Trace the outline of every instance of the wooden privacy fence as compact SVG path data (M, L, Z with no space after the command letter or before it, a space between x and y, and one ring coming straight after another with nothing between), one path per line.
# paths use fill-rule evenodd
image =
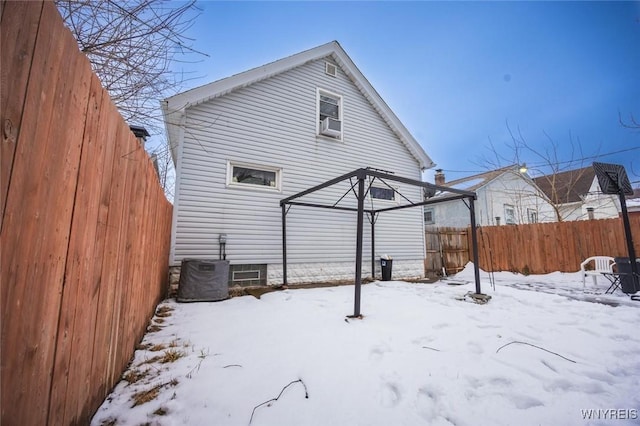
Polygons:
M527 274L543 274L556 271L567 272L577 272L580 268L580 263L588 257L598 255L627 257L628 253L622 220L617 219L573 221L551 223L482 227L477 230L480 269L491 272L500 271L509 271ZM425 262L425 268L428 273L441 273L443 260L447 274L458 272L472 257L471 228L433 228L426 229L427 258ZM640 215L631 215L630 221L636 255L640 255Z
M468 238L469 230L465 228L464 229L448 227L427 227L425 230L426 254L425 265L425 271L429 274L441 275L445 274L447 275L454 274L462 270L469 260L469 254L470 238Z
M96 78L70 32L65 28L53 2L0 2L0 39L2 52L0 112L3 133L0 180L1 292L1 421L2 425L87 424L126 366L165 290L172 206L166 200L150 162Z
M628 257L628 254L622 219L614 219L571 221L552 223L484 227L478 230L479 264L484 271L510 271L528 274L543 274L556 271L565 272L577 272L580 268L580 263L588 257L598 255L617 257ZM636 254L640 254L640 216L634 215L629 217L631 226Z

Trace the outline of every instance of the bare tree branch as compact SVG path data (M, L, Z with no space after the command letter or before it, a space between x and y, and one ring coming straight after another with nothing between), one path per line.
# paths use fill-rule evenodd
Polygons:
M204 55L190 47L192 40L186 37L185 33L192 25L199 12L193 0L178 4L160 0L135 0L124 2L117 0L55 0L57 8L78 42L79 47L87 56L100 80L126 121L132 124L145 124L152 133L160 133L162 129L162 120L158 109L159 101L168 95L179 91L184 80L183 75L173 71L170 66L179 56L193 53Z
M207 56L191 47L192 40L184 34L193 24L199 12L194 0L190 0L180 3L163 0L131 0L124 2L120 0L54 0L63 19L77 40L80 50L85 53L102 84L126 121L131 124L144 125L151 134L159 135L163 133L163 119L159 108L160 100L180 91L186 79L184 73L174 71L170 66L177 61L191 62L191 54ZM157 169L161 185L169 201L173 199L175 175L168 145L164 139L152 152L152 159ZM187 54L189 60L183 60Z
M624 120L620 111L618 113L619 121L620 125L625 128L640 131L640 122L636 120L635 116L631 113L629 114L629 118L628 120Z
M500 169L509 166L526 164L528 171L528 175L533 177L542 191L523 195L534 196L544 199L552 207L556 221L562 221L582 210L582 202L575 203L577 187L586 174L587 160L599 158L599 147L593 156L585 156L580 141L569 134L568 143L561 144L564 151L569 146L569 154L562 156L560 143L547 133L543 131L544 139L542 143L532 144L525 138L519 127L512 128L507 121L506 125L509 136L509 141L505 142L506 150L499 151L491 139L489 149L494 160L485 160L482 166L490 170Z

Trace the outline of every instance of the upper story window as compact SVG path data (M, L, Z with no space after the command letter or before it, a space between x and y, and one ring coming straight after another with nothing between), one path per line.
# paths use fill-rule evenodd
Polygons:
M331 137L342 141L342 119L343 109L341 96L318 88L317 97L318 134Z
M529 223L538 223L538 214L537 210L533 209L527 209L527 214Z
M248 164L228 162L227 185L235 187L272 189L275 190L280 190L281 182L281 169L267 166L257 166Z
M514 224L516 223L515 218L515 210L513 205L504 204L504 213L505 223L508 224Z
M370 189L370 195L372 199L386 200L393 201L395 200L395 190L391 188L385 187L378 187L372 186Z

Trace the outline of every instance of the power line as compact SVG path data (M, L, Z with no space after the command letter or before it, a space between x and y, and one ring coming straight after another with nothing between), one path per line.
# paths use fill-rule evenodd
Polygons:
M640 146L631 148L590 156L569 160L550 163L526 163L529 168L541 167L545 166L556 165L568 164L573 163L577 163L592 159L596 159L622 153L631 151L640 150ZM484 173L488 170L461 170L441 169L445 172L456 173Z

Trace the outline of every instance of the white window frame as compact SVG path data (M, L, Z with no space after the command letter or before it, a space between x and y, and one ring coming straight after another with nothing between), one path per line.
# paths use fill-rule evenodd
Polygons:
M427 225L431 225L435 224L435 209L433 208L423 208L423 216L424 224ZM424 217L427 212L431 212L431 220L429 221L426 220L425 217Z
M320 88L316 88L316 113L315 117L316 121L316 135L320 137L326 138L331 140L342 141L344 133L344 121L343 116L344 104L342 95ZM341 127L340 136L335 138L333 137L321 134L320 113L320 101L321 95L322 95L338 99L338 119L341 123Z
M327 61L325 61L325 74L335 78L337 75L337 69L338 69L337 65L331 62ZM334 69L334 73L332 73L330 72L330 68L332 68Z
M257 270L237 271L233 271L232 276L232 282L251 281L256 280L260 280L261 278L260 269L255 269ZM257 278L252 277L246 278L236 278L236 274L242 274L244 273L257 273Z
M539 221L538 211L535 209L527 209L527 214L528 222L531 223L538 223ZM532 221L532 217L535 216L535 220Z
M423 207L422 210L422 220L424 220L424 224L427 225L435 225L436 221L436 210L432 207ZM424 217L427 212L431 212L431 220L427 221L425 217Z
M282 192L282 168L278 167L255 164L256 163L249 163L227 160L227 169L226 186L230 188L248 189L275 192ZM270 172L275 172L276 177L275 181L277 186L268 186L245 183L235 182L233 180L233 171L234 167L238 167Z
M509 225L512 224L516 224L515 207L512 205L508 204L504 204L504 214L505 224ZM509 214L509 209L511 212L511 214Z

